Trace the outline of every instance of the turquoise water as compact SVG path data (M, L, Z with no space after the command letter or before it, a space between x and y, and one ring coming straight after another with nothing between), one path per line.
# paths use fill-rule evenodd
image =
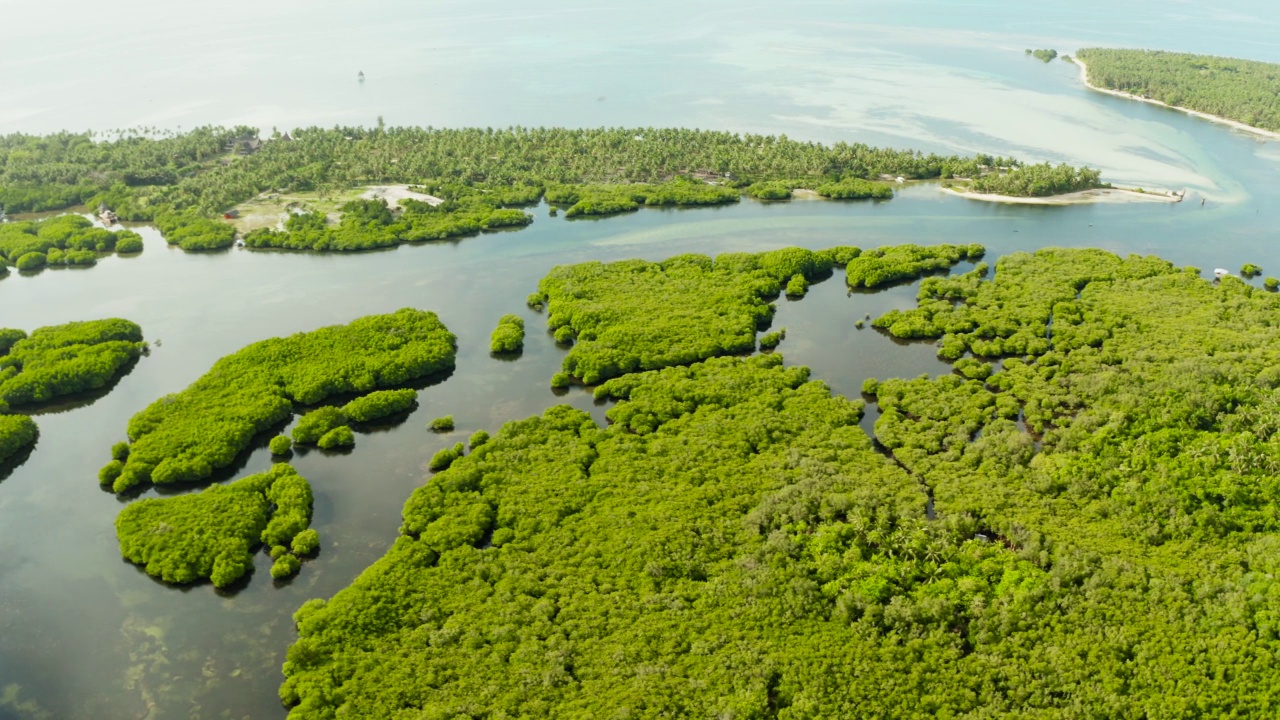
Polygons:
M585 3L544 7L467 3L230 3L198 13L147 1L115 6L105 31L94 7L68 23L63 9L0 1L7 32L0 46L0 131L246 122L264 127L369 122L448 125L682 125L772 132L823 140L855 140L934 150L980 151L1092 164L1116 182L1192 190L1186 203L1063 207L989 205L946 196L931 184L915 185L885 204L799 201L692 210L649 210L596 222L550 218L542 206L529 229L353 256L319 256L239 251L196 256L169 249L153 230L143 229L147 248L139 258L107 258L95 269L50 271L0 280L0 326L25 327L118 315L140 322L154 350L105 397L41 414L41 441L29 460L0 483L0 717L282 718L275 694L292 612L307 598L330 596L381 555L395 535L404 499L427 479L423 465L441 446L564 401L603 417L604 409L581 390L553 394L547 382L563 355L522 300L557 263L802 245L981 242L997 255L1049 245L1096 246L1119 252L1154 253L1208 270L1255 262L1280 275L1280 143L1265 142L1166 110L1090 93L1066 63L1027 60L1022 48L1126 44L1280 59L1276 18L1260 3L1210 8L1197 3L1081 3L1049 8L990 2L794 3L778 8L711 2L689 8L662 1L622 15ZM185 387L220 357L250 342L410 305L435 310L461 339L457 371L421 392L421 408L401 425L360 437L350 454L303 453L294 464L313 482L322 551L290 584L272 583L265 555L245 590L227 597L207 586L170 589L120 560L112 524L122 502L97 489L96 472L132 414L158 397ZM838 272L799 302L780 300L775 325L789 328L780 352L851 397L866 377L946 372L929 345L900 345L871 329L855 330L855 320L914 303L914 285L849 296ZM488 336L499 316L521 312L530 329L525 353L514 362L489 357ZM441 437L425 431L431 417L453 413L459 431ZM265 470L270 456L258 447L237 474Z

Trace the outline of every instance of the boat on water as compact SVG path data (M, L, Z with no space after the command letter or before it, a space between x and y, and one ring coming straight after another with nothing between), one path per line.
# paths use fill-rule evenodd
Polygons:
M98 217L105 225L110 226L118 222L118 219L115 213L104 205L100 205L98 211Z

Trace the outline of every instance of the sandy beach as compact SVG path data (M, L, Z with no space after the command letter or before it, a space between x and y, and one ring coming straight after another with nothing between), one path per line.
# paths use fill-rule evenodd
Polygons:
M434 206L442 204L444 200L430 195L414 192L406 185L392 185L388 186L370 186L360 197L364 199L384 199L392 209L399 209L402 201L408 199L418 200Z
M1228 126L1241 131L1269 139L1280 139L1280 133L1262 129L1239 122L1218 116L1186 108L1170 105L1164 102L1093 85L1089 82L1086 63L1073 56L1070 60L1081 68L1081 80L1089 89L1102 93L1159 106L1183 112L1192 116Z
M1171 193L1143 192L1125 188L1101 188L1045 197L1024 197L972 192L943 187L941 191L963 198L980 201L1030 205L1074 205L1098 203L1176 203L1181 201L1183 197Z

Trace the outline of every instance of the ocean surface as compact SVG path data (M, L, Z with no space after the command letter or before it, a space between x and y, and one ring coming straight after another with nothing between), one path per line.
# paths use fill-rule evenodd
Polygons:
M307 125L432 125L689 126L955 152L980 152L1090 165L1116 183L1190 191L1184 203L1059 207L991 205L944 195L934 184L908 185L893 201L845 203L811 200L686 210L652 210L601 220L552 219L541 205L529 229L349 256L236 251L194 256L167 247L156 231L143 227L146 251L136 258L109 258L89 270L54 270L0 279L0 326L25 328L114 315L140 322L153 351L108 393L40 413L41 440L29 460L0 481L0 718L282 718L276 692L294 610L308 598L331 596L381 555L397 533L403 501L429 477L423 466L436 449L566 401L604 421L605 409L580 388L558 395L547 386L563 355L522 300L557 263L837 244L983 243L989 256L1053 245L1156 254L1206 271L1254 262L1280 276L1280 142L1265 141L1172 111L1087 91L1073 65L1029 59L1023 49L1113 45L1217 53L1280 62L1280 18L1269 3L1126 2L1054 4L939 1L650 4L606 7L599 3L228 2L196 9L143 0L101 5L0 2L0 133L238 124L285 130ZM225 596L207 585L169 588L120 559L112 522L124 501L98 489L95 475L134 412L201 376L216 359L251 342L408 306L435 310L460 338L457 370L419 393L421 408L400 425L362 436L351 453L300 453L294 464L313 483L322 551L292 582L274 583L265 555L244 590ZM839 271L801 301L780 300L775 326L789 330L779 352L840 392L856 397L863 378L947 373L930 344L900 344L854 321L914 303L915 285L850 296ZM489 357L488 336L499 316L522 313L530 330L523 356L513 361ZM236 477L267 469L271 457L263 446L245 457ZM453 413L459 430L443 437L425 430L430 418Z

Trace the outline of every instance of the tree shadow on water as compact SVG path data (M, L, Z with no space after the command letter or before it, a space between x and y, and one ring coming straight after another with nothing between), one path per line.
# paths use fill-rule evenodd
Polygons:
M0 462L0 483L4 482L17 468L23 464L30 458L39 442L38 438L37 441L33 443L25 449L20 451L3 462Z
M83 392L60 396L49 401L20 406L16 409L33 417L38 416L59 414L87 407L109 394L115 389L118 384L134 370L140 361L140 358L135 358L124 365L114 378L101 387Z

